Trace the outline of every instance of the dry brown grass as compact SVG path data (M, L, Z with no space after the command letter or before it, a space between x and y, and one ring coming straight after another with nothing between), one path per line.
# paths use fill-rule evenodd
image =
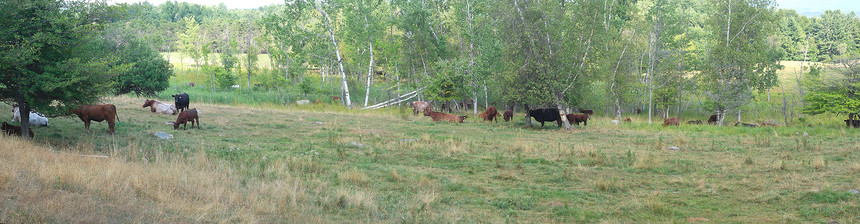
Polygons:
M303 182L293 178L287 173L279 173L279 178L269 181L246 179L234 174L234 170L222 161L212 160L201 154L185 160L164 155L147 163L131 162L124 157L82 154L77 152L58 151L30 143L17 138L0 136L0 202L0 216L3 222L11 223L32 222L83 222L87 223L122 222L166 223L177 222L272 222L276 221L299 222L323 222L318 209L308 203L321 196L310 192ZM336 192L338 196L343 196L350 207L357 206L374 211L376 207L373 194L352 190ZM271 172L289 172L285 164L280 170ZM325 190L318 194L326 194Z

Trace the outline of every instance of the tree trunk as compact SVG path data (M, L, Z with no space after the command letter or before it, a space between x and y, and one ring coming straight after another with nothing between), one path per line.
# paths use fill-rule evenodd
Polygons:
M473 92L472 102L473 106L473 114L478 114L477 105L478 105L478 101L477 92Z
M737 122L741 122L741 111L739 108L738 111Z
M566 115L566 111L565 111L560 103L557 103L557 108L559 112L560 118L561 119L563 124L564 130L568 130L571 129L571 126L569 121L567 120Z
M344 94L344 99L346 107L352 107L349 91L347 79L346 75L344 71L342 60L334 33L333 28L330 23L327 15L325 11L321 7L320 2L317 1L315 5L319 13L322 15L331 38L336 56L337 61L342 80L342 84L341 88Z
M486 83L486 79L485 81L484 79L483 84L485 95L485 108L489 106L488 103L488 91Z
M527 126L528 127L532 127L532 123L530 118L529 113L530 108L529 108L528 104L524 104L524 108L525 110L524 115L524 119Z
M370 98L370 91L372 80L373 74L373 66L374 62L373 53L373 46L372 41L369 41L370 54L370 58L368 70L367 80L366 93L365 97L364 106L366 107L368 103L368 99Z
M29 105L24 99L23 94L19 93L17 98L17 102L19 106L19 112L21 120L21 136L25 138L23 139L30 140L32 139L29 135L30 127L29 121L30 109Z

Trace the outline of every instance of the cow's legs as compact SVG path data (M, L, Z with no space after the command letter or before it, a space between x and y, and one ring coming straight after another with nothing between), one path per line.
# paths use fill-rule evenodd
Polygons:
M109 119L108 121L109 127L109 134L114 134L115 132L115 122Z

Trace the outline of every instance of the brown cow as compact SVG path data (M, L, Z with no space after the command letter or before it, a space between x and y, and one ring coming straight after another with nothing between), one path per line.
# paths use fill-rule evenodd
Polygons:
M579 123L584 123L584 126L587 126L587 122L589 115L587 114L567 114L566 117L571 124L579 125Z
M479 117L483 118L486 121L493 121L497 122L497 118L495 118L499 115L495 107L493 106L489 106L486 110L486 111L480 114Z
M185 84L190 86L193 87L195 86L195 83L193 82L186 82Z
M445 121L452 122L463 123L464 119L469 117L467 116L459 116L452 114L445 113L439 112L434 112L428 109L424 111L424 116L429 116L431 117L433 121Z
M677 117L671 117L673 118L669 118L665 120L662 126L668 126L672 125L679 126L679 118Z
M709 125L714 124L716 124L718 120L718 116L715 114L714 114L710 116L707 122Z
M511 110L506 110L504 113L503 117L505 122L507 122L511 120L512 120L513 116L513 111Z
M179 114L177 119L174 123L174 130L177 130L179 125L183 123L183 130L187 130L187 122L191 122L192 124L192 128L194 128L194 124L196 123L197 124L197 128L200 129L198 115L196 108L192 108L192 109L184 111Z
M632 122L632 120L628 117L629 118L626 118L622 121L627 122Z
M419 113L432 110L431 109L431 107L429 103L424 101L415 101L411 103L413 110L413 116L417 116Z
M10 135L14 135L21 136L21 127L9 124L7 122L3 122L1 127L0 128L1 130L2 128L3 133ZM29 131L30 138L34 138L34 134L32 128Z
M107 120L109 127L109 133L114 134L115 121L119 121L117 110L115 106L111 104L106 104L102 105L82 105L75 109L71 111L79 117L85 124L86 130L89 131L90 121L94 121L99 122Z

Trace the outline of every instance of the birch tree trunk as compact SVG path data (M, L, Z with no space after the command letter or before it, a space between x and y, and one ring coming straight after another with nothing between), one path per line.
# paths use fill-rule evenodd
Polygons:
M365 108L368 104L368 99L370 98L369 93L370 95L371 82L372 84L374 58L373 57L373 46L372 41L373 40L369 41L370 51L370 59L368 69L367 81L366 92L364 103Z
M326 12L322 9L319 1L317 1L315 5L318 12L322 15L329 33L335 52L338 65L342 80L342 84L341 89L343 91L345 104L348 107L352 106L349 91L347 79L344 69L341 56L339 51L338 44L335 37L332 25L331 25Z

